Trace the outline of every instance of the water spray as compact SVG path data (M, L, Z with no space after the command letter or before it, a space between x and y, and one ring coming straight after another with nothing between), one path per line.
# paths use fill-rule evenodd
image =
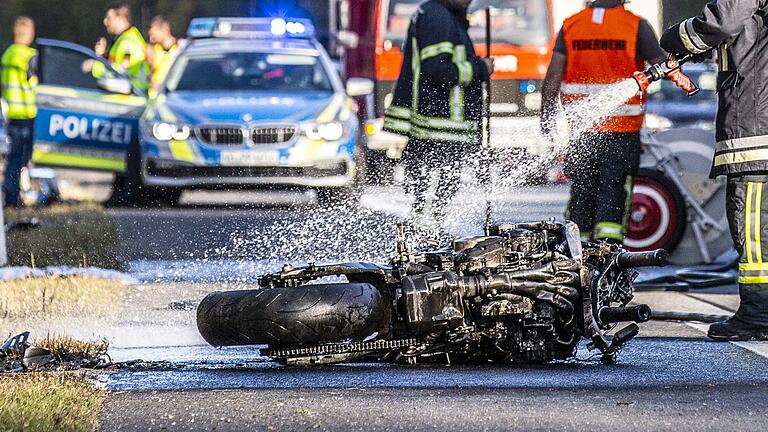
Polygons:
M682 72L681 68L683 64L687 63L693 59L693 55L688 55L678 59L672 55L667 60L653 65L644 71L638 71L633 74L633 77L642 91L646 91L652 83L664 79L669 79L686 92L689 97L697 94L700 90L697 84Z

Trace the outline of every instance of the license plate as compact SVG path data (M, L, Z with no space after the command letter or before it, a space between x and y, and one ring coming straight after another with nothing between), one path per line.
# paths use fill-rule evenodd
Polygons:
M225 151L221 153L221 164L224 166L271 166L279 164L279 152L275 151Z

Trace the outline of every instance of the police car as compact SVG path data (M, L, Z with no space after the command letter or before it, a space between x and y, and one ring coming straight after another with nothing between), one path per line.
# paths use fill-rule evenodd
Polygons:
M262 18L195 18L189 28L190 43L179 55L157 97L148 102L144 92L131 87L130 81L85 47L61 41L37 39L40 61L34 162L39 165L122 172L133 190L134 199L175 203L185 188L291 186L317 189L320 199L331 200L347 195L353 190L364 164L359 143L359 122L352 97L371 94L374 83L365 79L349 79L345 88L324 48L316 41L311 21ZM107 73L96 79L83 65L90 61L102 62Z
M121 172L126 171L126 154L131 143L138 143L138 120L146 107L146 97L141 91L132 88L128 78L114 70L91 50L68 42L39 38L36 42L39 54L38 71L39 84L36 88L38 108L38 115L35 122L35 142L33 157L35 164L39 165ZM93 61L104 63L105 74L98 79L83 66Z
M173 191L194 187L258 185L311 187L317 189L319 198L329 200L345 195L354 186L362 161L356 105L351 97L366 95L374 89L371 81L351 79L345 89L333 64L324 49L315 39L312 22L301 20L247 18L193 19L188 34L192 41L177 58L158 96L151 100L140 122L140 136L142 183L149 188L164 188Z

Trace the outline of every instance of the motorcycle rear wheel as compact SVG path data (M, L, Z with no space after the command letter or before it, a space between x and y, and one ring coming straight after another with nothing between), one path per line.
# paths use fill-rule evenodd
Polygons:
M197 310L197 323L200 334L212 346L225 346L265 344L275 347L288 347L348 341L361 341L377 333L382 336L388 327L391 312L378 290L372 285L364 283L338 283L330 284L305 285L301 287L219 292L211 293L202 300Z

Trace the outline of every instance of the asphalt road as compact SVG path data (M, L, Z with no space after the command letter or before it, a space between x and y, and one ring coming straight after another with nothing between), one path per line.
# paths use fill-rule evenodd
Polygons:
M372 364L353 364L312 368L286 368L256 357L249 349L222 350L211 358L209 347L182 350L207 360L187 363L183 369L146 372L120 372L112 375L106 383L114 392L108 400L103 430L288 430L467 430L668 430L689 431L762 430L768 418L764 405L768 402L768 360L733 344L709 342L689 329L677 329L683 337L657 337L637 339L623 351L618 365L574 361L534 367L484 366L399 366ZM681 324L664 324L665 331Z
M101 430L442 430L674 430L679 431L763 430L768 421L768 344L735 344L708 342L700 328L674 323L649 323L622 353L616 366L578 360L537 367L352 364L305 369L283 367L268 361L251 348L217 350L201 344L194 326L194 311L166 311L168 301L197 300L207 291L246 285L286 260L298 262L356 259L385 260L391 252L393 224L408 210L408 198L391 189L370 189L360 206L315 206L311 194L219 193L202 191L187 195L179 209L110 210L120 226L123 255L133 276L142 282L130 297L136 303L114 329L113 357L117 360L141 359L164 363L152 371L120 371L101 378L110 391ZM567 187L528 188L493 198L496 221L540 220L561 215L567 196ZM642 301L670 310L728 313L736 304L733 287L719 289L727 295L654 292L641 294ZM484 199L467 190L455 204L454 233L477 234L483 222ZM579 355L583 359L590 355L582 350Z

